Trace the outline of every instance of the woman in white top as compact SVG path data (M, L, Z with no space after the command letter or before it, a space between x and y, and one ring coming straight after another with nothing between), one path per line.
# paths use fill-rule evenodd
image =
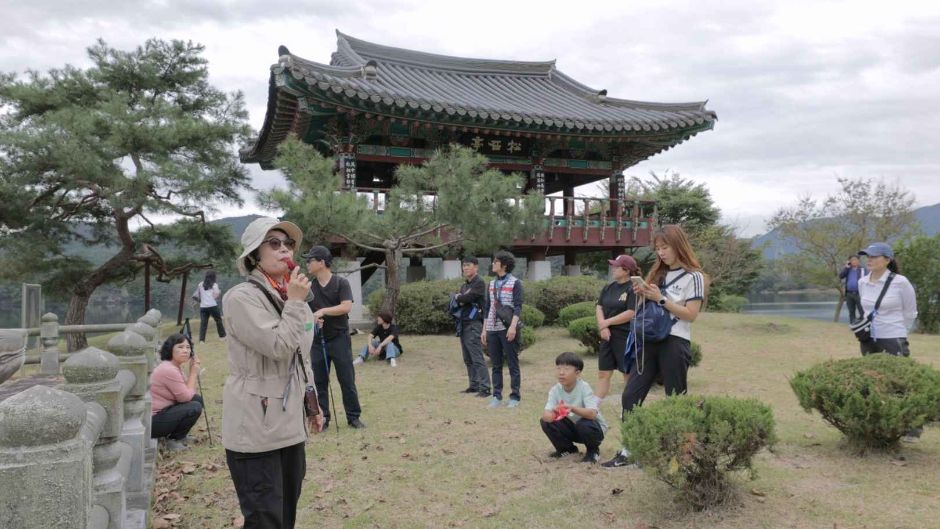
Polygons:
M216 324L218 335L221 338L225 338L226 334L222 320L222 314L218 302L221 292L216 279L216 272L213 270L207 270L203 281L198 286L192 297L194 300L199 302L200 310L200 322L199 341L204 343L210 316L214 319Z
M872 341L860 343L861 355L884 352L897 356L909 356L908 332L914 325L917 315L915 291L908 279L899 273L899 268L892 249L888 244L881 242L872 244L867 248L859 252L859 256L867 256L866 266L870 274L860 279L858 283L862 309L870 318L873 314L871 330ZM889 278L891 279L879 308L875 313L875 305Z
M683 229L678 225L665 225L652 236L657 259L647 276L645 286L635 285L634 293L660 305L673 317L673 323L669 336L661 342L645 342L642 358L636 359L630 372L630 377L622 396L623 413L629 413L634 407L642 404L658 375L662 375L666 395L681 395L687 392L687 373L691 357L691 323L697 318L706 294L706 280L699 262ZM609 468L627 466L632 463L629 450L624 447L615 457L602 465Z

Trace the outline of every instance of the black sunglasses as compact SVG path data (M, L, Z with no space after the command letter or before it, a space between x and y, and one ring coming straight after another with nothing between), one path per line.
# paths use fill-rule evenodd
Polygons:
M280 249L282 244L286 246L289 250L294 250L296 243L296 241L290 238L282 239L276 237L272 237L261 242L263 243L267 243L271 249L276 250Z

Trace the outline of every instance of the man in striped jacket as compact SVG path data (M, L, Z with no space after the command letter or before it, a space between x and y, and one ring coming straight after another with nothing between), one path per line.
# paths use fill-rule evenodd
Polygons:
M484 305L486 312L481 340L492 362L492 377L493 395L488 408L499 408L502 404L503 377L502 370L504 360L508 362L511 386L511 391L507 408L514 408L519 405L521 380L519 364L519 334L523 301L523 288L521 280L512 275L515 263L514 257L509 251L499 251L493 256L492 270L497 277L489 283Z

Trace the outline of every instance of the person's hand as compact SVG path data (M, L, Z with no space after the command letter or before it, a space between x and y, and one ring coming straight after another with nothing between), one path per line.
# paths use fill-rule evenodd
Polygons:
M368 346L368 353L370 356L374 356L376 353L376 348L370 343Z
M318 433L322 432L325 420L323 413L321 408L316 416L308 417L309 429L314 433Z
M201 362L198 357L194 354L193 354L189 360L191 370L198 370L201 365Z
M511 326L507 331L507 341L511 342L515 340L516 334L516 326Z
M644 285L635 287L635 293L643 296L647 299L656 302L663 298L662 293L659 288L648 284L642 284Z
M481 334L481 342L484 347L487 345L487 340L486 331L484 330ZM488 351L487 354L488 356Z
M290 280L287 287L287 295L288 301L304 301L306 298L310 290L310 281L306 276L300 273L300 266L291 271Z
M605 327L600 330L600 338L604 341L610 341L611 335L610 329Z

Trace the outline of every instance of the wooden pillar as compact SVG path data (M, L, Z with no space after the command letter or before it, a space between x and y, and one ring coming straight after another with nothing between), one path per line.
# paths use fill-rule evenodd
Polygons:
M564 216L570 216L574 214L574 201L570 200L564 200ZM570 185L564 185L563 188L563 197L574 197L574 186Z

